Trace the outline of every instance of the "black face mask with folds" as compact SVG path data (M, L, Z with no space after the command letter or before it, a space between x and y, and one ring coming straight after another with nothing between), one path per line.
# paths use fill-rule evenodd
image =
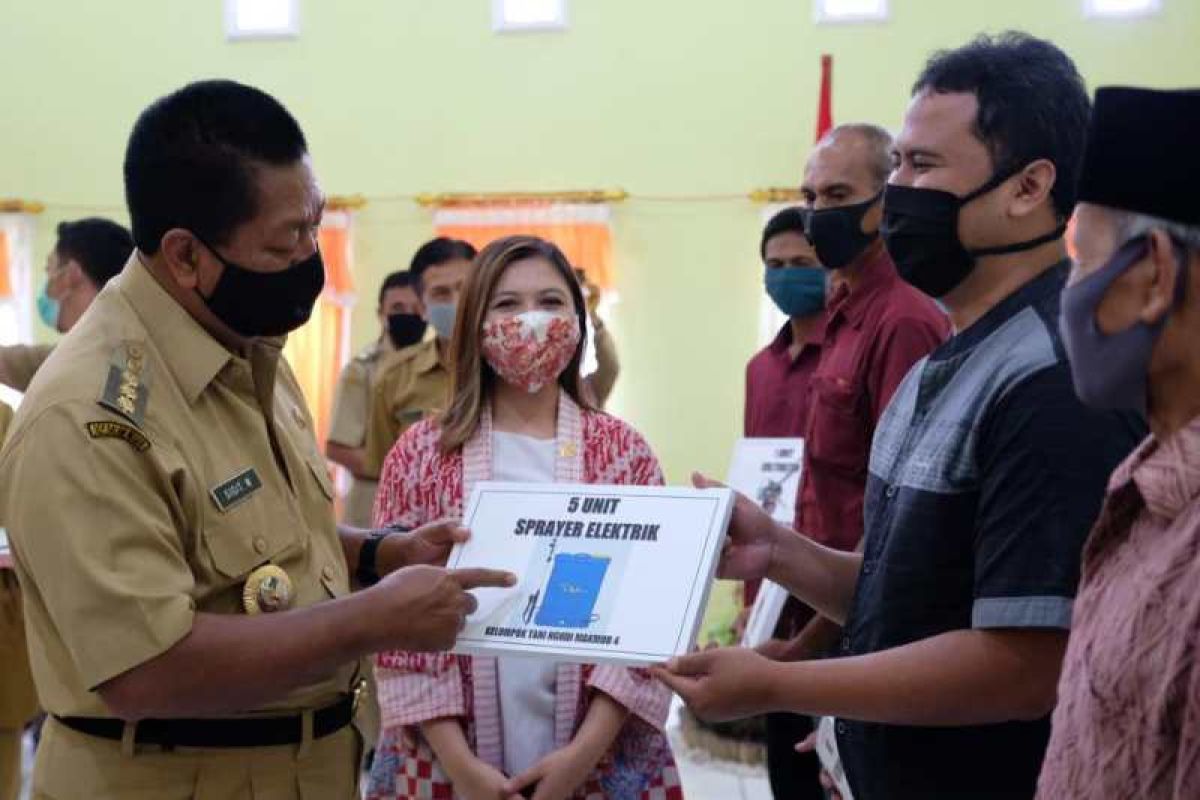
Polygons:
M1027 251L1062 237L1066 226L1061 225L1048 234L1023 242L989 248L967 249L958 237L959 212L963 206L996 189L1021 169L998 173L977 189L962 197L942 190L888 184L885 189L881 232L887 249L901 278L932 298L940 298L961 284L971 272L978 258Z
M399 349L419 343L423 338L427 328L427 324L418 314L396 313L387 316L388 335L395 348Z
M206 242L200 240L224 266L223 272L209 297L201 296L212 313L234 332L246 338L282 336L295 330L308 321L316 301L324 287L325 275L323 260L319 249L302 261L278 272L261 272L248 269L228 260Z
M828 269L842 269L854 261L879 236L878 231L866 232L862 230L863 219L883 195L883 191L863 203L817 210L805 210L805 233L815 250L820 264Z

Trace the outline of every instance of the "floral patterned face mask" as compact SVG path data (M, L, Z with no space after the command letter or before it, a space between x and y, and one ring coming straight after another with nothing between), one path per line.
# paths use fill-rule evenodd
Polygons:
M535 309L515 316L485 322L482 331L482 352L488 363L501 379L534 394L557 379L573 358L582 336L576 315L562 315Z

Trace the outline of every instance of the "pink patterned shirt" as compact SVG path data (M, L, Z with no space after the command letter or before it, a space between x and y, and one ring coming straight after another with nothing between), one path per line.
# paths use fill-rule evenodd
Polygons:
M1039 784L1038 798L1122 798L1192 800L1200 797L1200 422L1200 417L1162 443L1149 439L1114 472L1101 516L1085 548L1083 573L1052 726L1052 735Z

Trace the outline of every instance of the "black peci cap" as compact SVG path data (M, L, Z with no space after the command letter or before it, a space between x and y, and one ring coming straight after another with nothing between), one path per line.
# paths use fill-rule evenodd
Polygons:
M1158 90L1128 87L1104 87L1097 91L1089 130L1079 188L1079 201L1152 216L1189 225L1200 224L1200 142L1200 90Z

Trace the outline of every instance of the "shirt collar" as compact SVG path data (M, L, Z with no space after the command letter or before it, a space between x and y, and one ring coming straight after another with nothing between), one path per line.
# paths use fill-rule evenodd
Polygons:
M858 276L858 284L852 292L846 283L837 284L831 294L828 305L830 318L843 317L851 325L857 328L867 316L873 296L899 279L894 265L885 248L880 247L877 254L864 264Z
M138 315L144 328L149 332L156 348L189 402L194 403L201 393L233 358L232 354L206 331L157 281L135 250L114 283Z
M771 352L777 355L786 353L793 343L793 330L790 322L785 322L768 347ZM824 340L824 331L828 321L828 314L823 309L818 319L811 327L805 339L803 349L813 346L819 348Z
M1109 492L1114 494L1132 483L1153 515L1172 521L1200 495L1200 416L1161 443L1152 436L1147 439L1115 471L1109 483Z
M437 345L437 339L433 338L413 346L418 350L414 354L412 362L415 370L420 374L429 372L439 367L445 368L441 361Z
M963 331L957 333L931 354L931 360L943 361L971 350L1024 309L1038 303L1047 296L1059 294L1065 285L1071 263L1064 259L1021 286L1001 301Z

